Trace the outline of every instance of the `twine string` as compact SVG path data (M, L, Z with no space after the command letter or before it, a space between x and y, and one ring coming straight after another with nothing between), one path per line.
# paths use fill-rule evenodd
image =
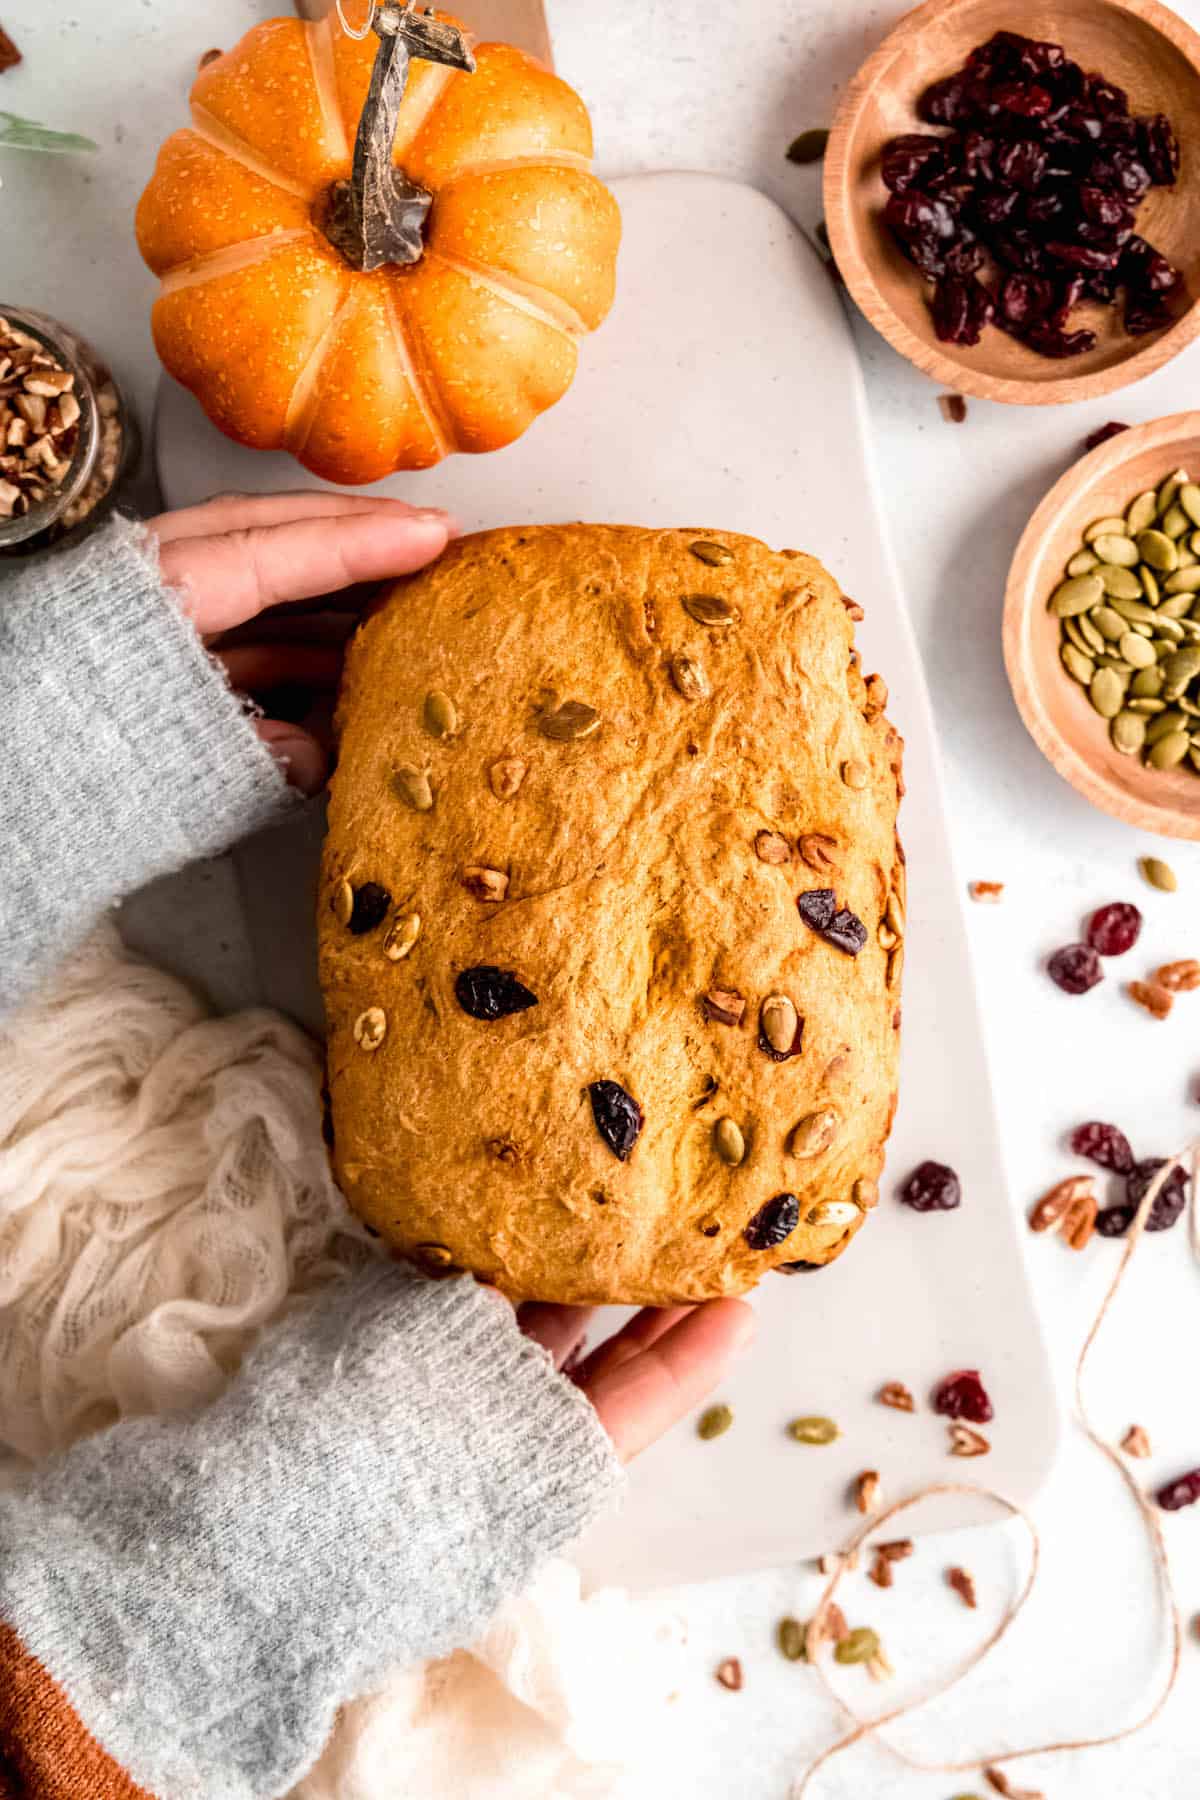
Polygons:
M368 0L368 18L362 30L354 30L348 22L344 10L344 0L334 0L338 20L343 33L355 42L361 42L369 36L373 28L377 10L378 0Z
M1033 1521L1023 1508L996 1491L973 1483L936 1483L914 1492L859 1527L841 1553L844 1560L884 1526L926 1499L947 1493L983 1497L1025 1524L1032 1550L1027 1576L992 1632L949 1675L922 1695L871 1719L863 1719L835 1688L822 1660L814 1663L824 1689L851 1723L851 1728L811 1763L793 1789L793 1800L801 1800L824 1765L859 1742L870 1738L908 1767L927 1773L958 1774L1029 1758L1111 1746L1142 1732L1160 1716L1176 1686L1182 1654L1183 1630L1163 1532L1157 1511L1118 1452L1094 1426L1083 1393L1083 1379L1090 1354L1120 1289L1146 1227L1151 1209L1175 1169L1188 1159L1191 1179L1188 1206L1188 1238L1194 1257L1200 1263L1200 1219L1197 1212L1197 1179L1200 1174L1200 1140L1196 1140L1167 1160L1146 1189L1130 1227L1120 1261L1078 1354L1074 1382L1076 1416L1086 1436L1118 1471L1141 1516L1150 1542L1164 1615L1168 1625L1169 1665L1163 1688L1145 1714L1134 1723L1101 1736L1054 1742L951 1762L928 1761L912 1755L879 1734L883 1727L911 1714L946 1694L976 1668L1010 1630L1032 1593L1040 1566L1041 1542ZM834 1598L847 1566L843 1560L831 1576L814 1615L818 1627Z

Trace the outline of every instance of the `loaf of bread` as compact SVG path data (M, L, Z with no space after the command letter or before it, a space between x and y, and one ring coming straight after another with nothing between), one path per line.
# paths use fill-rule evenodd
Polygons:
M857 607L813 558L726 532L574 526L495 530L456 541L435 566L396 585L358 634L347 662L319 910L334 1166L348 1200L367 1225L430 1268L471 1269L511 1295L560 1302L684 1303L746 1291L767 1271L824 1265L842 1252L874 1204L896 1097L905 888L903 855L895 833L902 743L886 719L883 679L863 676L852 642Z

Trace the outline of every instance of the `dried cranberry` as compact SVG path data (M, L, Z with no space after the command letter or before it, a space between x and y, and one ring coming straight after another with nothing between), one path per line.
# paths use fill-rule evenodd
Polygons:
M936 282L932 303L932 314L935 331L940 340L972 347L979 342L984 328L991 320L994 310L992 297L979 281L971 277L947 275Z
M1098 1235L1107 1238L1123 1237L1128 1230L1136 1210L1128 1205L1120 1204L1100 1210L1097 1217L1096 1228Z
M1124 314L1125 329L1133 336L1139 336L1163 329L1173 323L1173 314L1165 299L1161 295L1130 293L1127 298Z
M1133 209L1119 196L1111 191L1085 182L1078 190L1079 205L1086 219L1096 225L1112 230L1132 228Z
M613 1154L621 1161L627 1161L640 1135L644 1122L644 1114L638 1102L617 1082L606 1079L591 1083L588 1090L594 1119L598 1132Z
M460 1007L471 1017L485 1021L493 1021L538 1005L538 999L519 979L514 972L490 965L477 965L461 971L455 982L455 994Z
M901 1189L900 1198L903 1204L920 1213L955 1210L961 1203L961 1185L954 1169L934 1161L926 1161L917 1167Z
M810 1272L828 1267L828 1264L811 1262L801 1259L775 1264L775 1270L789 1275L805 1272Z
M881 172L885 186L892 192L900 193L911 187L923 187L936 178L945 168L944 144L948 141L928 134L906 134L892 140L885 146L881 160Z
M1125 1135L1114 1125L1098 1121L1089 1121L1076 1128L1070 1139L1070 1147L1076 1153L1107 1169L1124 1174L1133 1169L1134 1161L1131 1148Z
M837 909L835 892L830 889L808 891L797 897L797 908L804 923L827 942L851 956L857 956L867 943L867 930L860 918L848 909Z
M969 119L972 109L967 97L967 83L963 75L952 75L928 87L920 97L917 108L918 114L925 122L951 124Z
M1086 92L1087 102L1102 119L1115 115L1123 115L1128 113L1128 98L1124 90L1096 75L1088 80Z
M1102 956L1113 956L1126 953L1137 942L1142 926L1142 916L1138 908L1130 903L1111 903L1098 909L1089 919L1086 934L1088 944Z
M963 1370L951 1374L936 1389L933 1401L934 1409L938 1414L953 1419L964 1419L973 1424L988 1423L993 1417L993 1408L977 1370Z
M1118 193L1127 200L1136 203L1144 197L1152 184L1150 172L1138 156L1122 150L1115 150L1110 153L1100 152L1092 158L1088 172L1092 183Z
M1165 1510L1172 1511L1180 1510L1200 1500L1200 1469L1194 1469L1161 1488L1156 1495L1158 1505Z
M1054 289L1052 283L1044 277L1025 273L1012 273L1005 277L999 292L999 311L1002 322L1016 330L1023 330L1046 315L1054 299Z
M1046 88L1036 83L1026 86L1017 82L997 84L992 93L993 101L1001 110L1025 119L1040 119L1051 110L1052 96Z
M1130 429L1129 425L1123 422L1115 421L1110 421L1089 434L1084 441L1084 448L1089 451L1098 447L1112 438Z
M1147 1231L1160 1231L1172 1228L1185 1210L1188 1197L1188 1178L1182 1166L1176 1163L1153 1203L1146 1227ZM1165 1159L1152 1158L1139 1161L1126 1177L1126 1202L1135 1210L1141 1203L1151 1183L1165 1166Z
M1158 114L1139 120L1139 136L1142 158L1155 185L1174 185L1179 169L1179 147L1172 127L1165 115Z
M1032 139L1022 138L1002 145L996 153L996 172L1000 179L1019 189L1032 192L1044 178L1048 159L1046 150Z
M1064 992L1076 995L1084 993L1096 985L1103 977L1099 956L1088 944L1076 943L1064 947L1054 953L1048 961L1047 967L1050 977Z
M765 1203L751 1219L744 1229L743 1236L748 1245L755 1250L769 1249L783 1242L798 1225L800 1213L799 1201L794 1194L781 1193Z
M1068 333L1060 330L1048 322L1034 325L1026 335L1025 341L1040 354L1051 358L1062 359L1087 352L1094 348L1096 343L1096 333L1089 329L1081 329Z
M978 218L984 225L994 227L1002 224L1009 218L1019 205L1020 197L1016 189L998 189L980 194L975 201L975 211Z
M386 888L374 882L367 882L354 890L351 914L347 924L348 930L355 935L363 935L375 929L385 918L392 904L392 897Z

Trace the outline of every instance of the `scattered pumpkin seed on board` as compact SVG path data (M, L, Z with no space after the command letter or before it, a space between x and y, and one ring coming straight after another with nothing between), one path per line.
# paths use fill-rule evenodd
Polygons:
M1139 870L1149 885L1164 892L1176 892L1178 885L1178 880L1172 868L1165 861L1153 856L1146 856L1139 859Z
M1111 746L1121 755L1138 758L1151 770L1200 772L1200 733L1192 722L1200 718L1200 485L1179 468L1159 484L1132 497L1122 517L1114 513L1093 520L1082 533L1082 544L1066 562L1063 577L1048 595L1047 608L1059 621L1060 665L1107 727Z
M723 1435L733 1424L733 1410L726 1404L722 1403L709 1407L701 1416L697 1425L697 1434L702 1439L708 1441Z
M840 1434L838 1426L833 1420L822 1416L802 1416L791 1421L788 1426L788 1433L795 1441L809 1445L823 1446L834 1442Z

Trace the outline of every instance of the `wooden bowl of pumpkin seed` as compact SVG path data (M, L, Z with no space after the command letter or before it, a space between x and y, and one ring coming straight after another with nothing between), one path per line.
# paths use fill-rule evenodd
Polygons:
M1026 727L1057 772L1095 805L1138 828L1177 838L1200 839L1200 412L1186 412L1121 431L1087 454L1056 484L1031 518L1014 556L1006 589L1003 650L1014 696Z

